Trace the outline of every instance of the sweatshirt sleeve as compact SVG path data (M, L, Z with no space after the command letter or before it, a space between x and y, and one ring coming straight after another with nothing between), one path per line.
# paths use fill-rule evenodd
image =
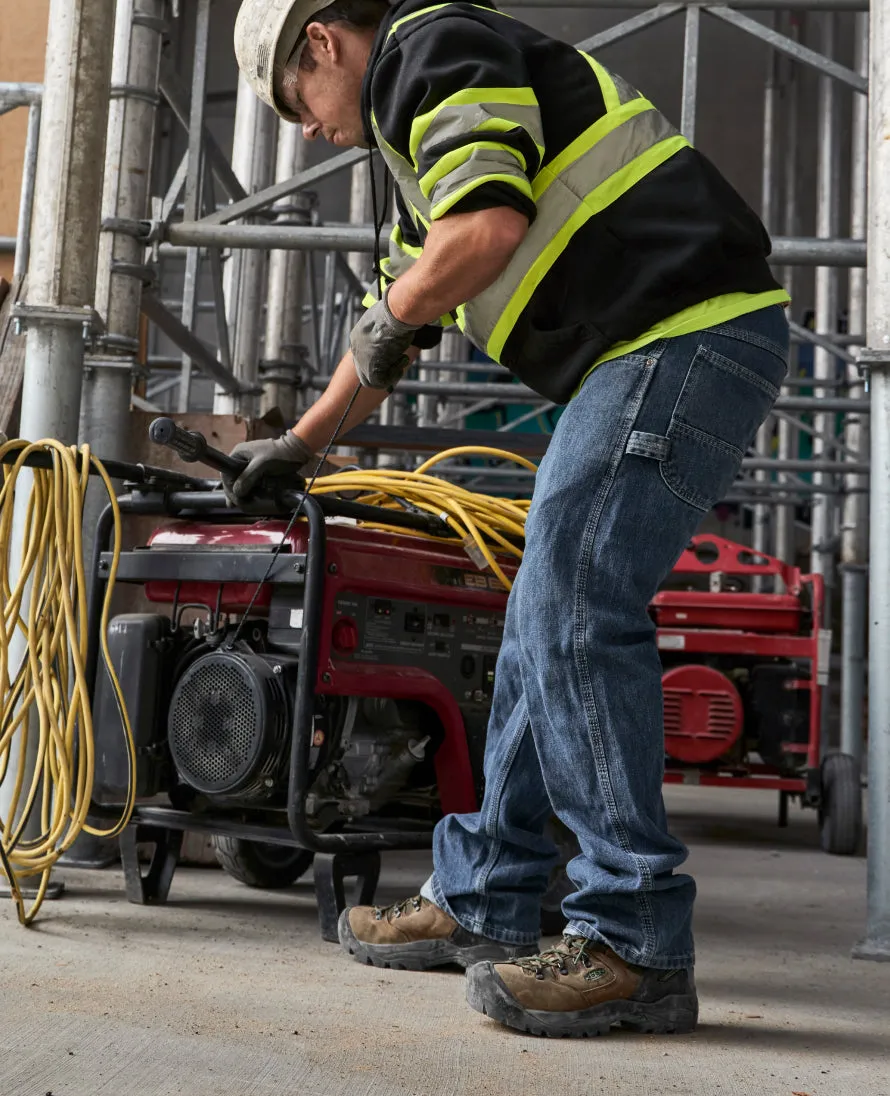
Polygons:
M371 96L377 126L392 150L410 165L424 197L429 201L431 221L453 211L511 205L534 219L535 209L531 183L544 157L543 133L539 108L522 53L491 27L460 11L453 14L443 12L393 27L395 42L386 46L374 71Z

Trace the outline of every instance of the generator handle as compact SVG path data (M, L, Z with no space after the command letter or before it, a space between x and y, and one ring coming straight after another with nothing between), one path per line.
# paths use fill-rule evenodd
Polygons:
M220 472L238 475L247 464L246 458L233 458L208 444L203 435L196 431L186 430L167 417L160 417L152 421L149 428L149 437L152 442L172 448L184 462L200 462Z

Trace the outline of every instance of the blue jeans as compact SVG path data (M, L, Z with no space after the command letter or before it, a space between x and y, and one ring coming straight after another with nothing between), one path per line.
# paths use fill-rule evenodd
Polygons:
M788 330L782 307L773 306L701 332L668 339L597 367L564 411L538 473L527 526L525 554L509 601L486 745L484 802L478 813L445 816L434 836L434 872L423 891L468 930L508 944L532 944L539 936L540 901L555 859L555 846L544 832L552 812L578 837L581 852L567 867L576 890L562 903L568 932L603 942L628 962L668 969L693 965L692 913L695 885L690 876L676 872L688 852L668 831L662 792L664 757L661 670L648 604L706 513L729 489L786 373Z

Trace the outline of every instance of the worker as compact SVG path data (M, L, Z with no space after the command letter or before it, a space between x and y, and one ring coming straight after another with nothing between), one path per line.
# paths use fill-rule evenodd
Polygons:
M452 962L466 967L468 1003L503 1024L540 1035L593 1035L621 1025L649 1032L690 1032L697 1022L692 921L695 882L679 870L687 850L669 831L661 792L664 754L661 668L648 604L709 509L724 496L779 391L788 360L787 296L769 272L769 238L755 214L721 175L640 92L593 57L497 11L490 2L244 0L237 19L235 45L240 71L262 100L311 139L378 150L395 181L398 215L372 297L325 392L282 439L242 443L233 452L250 458L246 471L226 488L236 499L249 492L271 462L289 461L297 471L327 442L361 381L346 429L375 412L421 349L435 345L443 326L455 322L476 347L563 411L537 474L527 525L525 553L509 599L486 743L482 810L443 817L434 833L433 873L416 896L388 907L347 908L340 921L340 942L361 963L426 971ZM545 826L553 813L577 836L580 852L567 867L575 890L564 900L565 934L557 946L538 951L540 903L556 853Z

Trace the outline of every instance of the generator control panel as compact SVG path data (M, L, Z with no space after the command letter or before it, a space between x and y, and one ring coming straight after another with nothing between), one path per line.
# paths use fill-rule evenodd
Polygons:
M490 703L494 682L495 666L503 635L505 613L430 602L420 602L344 593L335 602L332 655L335 661L345 661L426 667L449 688L459 702Z

